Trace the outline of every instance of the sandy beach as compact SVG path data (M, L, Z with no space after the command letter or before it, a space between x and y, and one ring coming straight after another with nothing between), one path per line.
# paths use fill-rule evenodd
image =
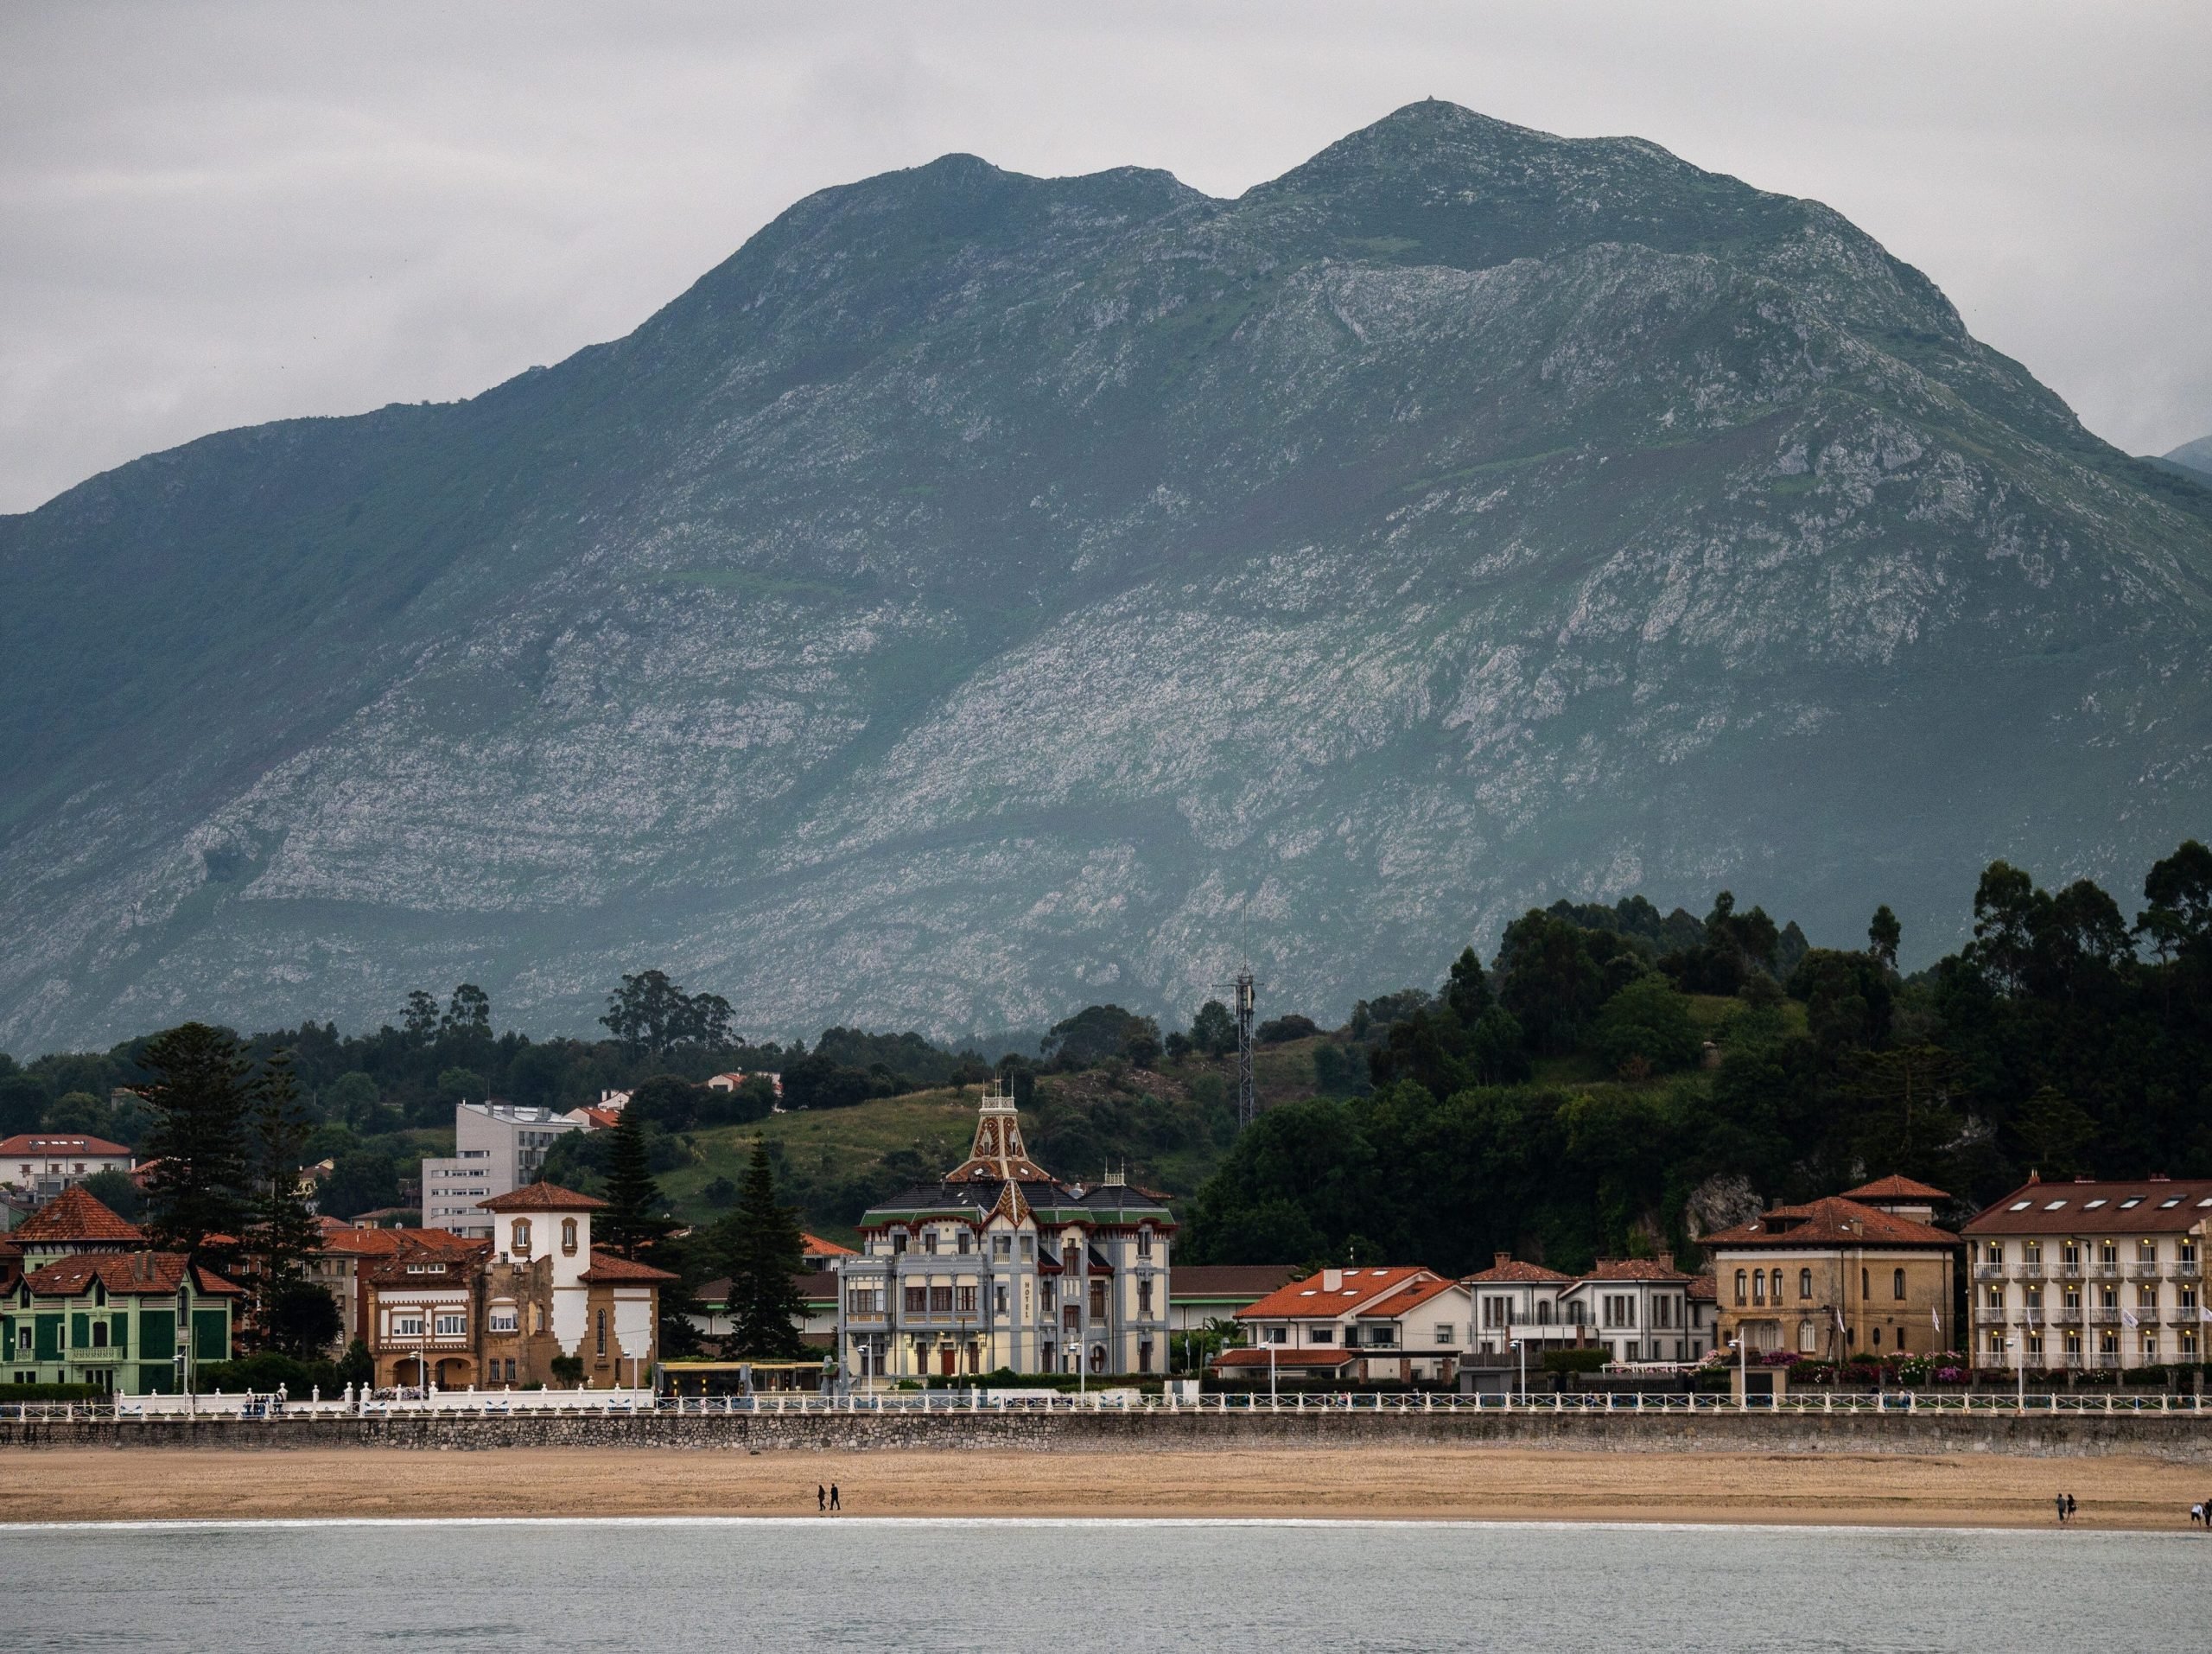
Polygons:
M2024 1526L2052 1524L2054 1493L2072 1492L2082 1528L2187 1530L2189 1505L2212 1495L2212 1471L2140 1457L2040 1459L1965 1455L1572 1453L1504 1448L1357 1449L1046 1454L925 1451L728 1453L552 1447L467 1452L64 1448L16 1448L0 1456L0 1522L230 1517L687 1515L810 1516L817 1484L838 1483L851 1516L1315 1517L1722 1522L1908 1526Z

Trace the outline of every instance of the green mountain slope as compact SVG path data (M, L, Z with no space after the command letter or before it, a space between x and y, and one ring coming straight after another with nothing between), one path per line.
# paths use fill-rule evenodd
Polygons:
M749 1028L1035 1027L1092 998L1185 1013L1249 945L1277 1004L1333 1013L1381 979L1433 977L1440 938L1484 933L1530 902L1642 889L1693 904L1733 881L1823 935L1856 936L1867 890L1929 921L1993 855L2057 875L2139 868L2204 822L2212 492L2097 442L2024 369L1972 340L1936 288L1821 205L1762 194L1634 140L1562 141L1432 102L1408 108L1231 202L1142 170L1038 181L959 156L804 200L634 333L461 404L228 433L130 464L0 525L0 1039L19 1046L103 1036L194 1010L245 1022L388 1017L408 986L474 979L537 1027L585 1026L618 972L652 964L728 996Z

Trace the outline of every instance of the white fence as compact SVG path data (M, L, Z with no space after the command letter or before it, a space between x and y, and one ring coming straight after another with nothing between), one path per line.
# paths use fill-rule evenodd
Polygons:
M1060 1413L1290 1415L1317 1418L1449 1413L1528 1414L1579 1417L1596 1415L1866 1414L1906 1417L1925 1413L2016 1415L2152 1414L2212 1420L2201 1395L2063 1392L2027 1394L1896 1390L1881 1393L1807 1390L1774 1396L1675 1392L1537 1392L1483 1396L1408 1392L1350 1392L1271 1396L1266 1393L1217 1392L1192 1398L1145 1396L1133 1389L1115 1389L1080 1393L1007 1392L976 1390L820 1395L794 1392L745 1396L666 1397L645 1390L451 1392L401 1399L302 1399L262 1395L119 1397L111 1402L0 1403L0 1419L150 1421L186 1417L268 1422L336 1417L456 1419L568 1416L660 1416Z

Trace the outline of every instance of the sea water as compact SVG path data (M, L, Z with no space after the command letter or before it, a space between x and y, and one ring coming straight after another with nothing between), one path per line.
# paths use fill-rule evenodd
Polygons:
M320 1651L355 1649L564 1651L1096 1650L1424 1651L2000 1651L2204 1649L2212 1640L2212 1537L2189 1534L1456 1523L829 1519L666 1519L57 1524L1 1531L7 1649Z

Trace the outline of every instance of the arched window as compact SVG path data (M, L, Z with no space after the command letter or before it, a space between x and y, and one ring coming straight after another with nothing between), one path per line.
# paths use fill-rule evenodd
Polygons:
M1770 1295L1773 1302L1778 1306L1783 1301L1783 1278L1782 1270L1777 1267L1770 1272Z
M1872 1329L1870 1335L1872 1343L1876 1349L1880 1347L1882 1341L1882 1328L1878 1326Z
M1901 1301L1906 1297L1905 1273L1901 1267L1893 1270L1893 1298Z
M1740 1307L1747 1302L1747 1272L1740 1269L1735 1273L1734 1289L1734 1302Z
M596 1353L602 1358L607 1354L607 1316L606 1309L602 1307L597 1311L595 1326Z
M527 1256L531 1249L531 1228L530 1221L526 1218L515 1220L512 1228L512 1250L517 1255Z
M1862 1299L1871 1296L1870 1273L1868 1269L1862 1268L1861 1274L1861 1292Z
M1802 1299L1809 1299L1812 1295L1812 1272L1809 1268L1803 1268L1800 1269L1799 1289L1799 1296Z
M1752 1300L1755 1304L1762 1305L1765 1302L1764 1275L1763 1271L1753 1271L1751 1275Z
M565 1254L573 1255L578 1249L578 1224L574 1218L563 1218L561 1232L563 1250Z

